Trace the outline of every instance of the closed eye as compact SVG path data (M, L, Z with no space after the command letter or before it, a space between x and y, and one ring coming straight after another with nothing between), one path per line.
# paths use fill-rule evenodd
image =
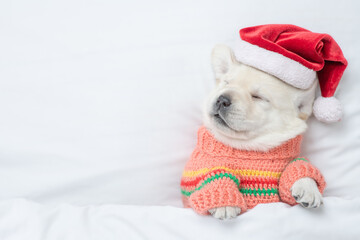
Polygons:
M252 94L254 95L251 95L253 99L257 99L262 100L264 99L258 95Z
M260 100L264 101L269 102L269 100L258 94L252 94L251 96L253 100Z

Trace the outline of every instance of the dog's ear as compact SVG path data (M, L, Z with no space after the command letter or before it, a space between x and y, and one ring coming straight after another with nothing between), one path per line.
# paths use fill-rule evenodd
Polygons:
M232 65L235 61L235 60L233 52L228 46L224 45L217 45L213 48L212 53L212 66L215 76L217 83L220 82L221 78L227 73Z
M315 92L317 85L317 81L315 81L315 82L309 89L305 90L300 94L295 102L296 106L298 109L298 117L303 120L307 120L311 115L312 114L313 104L315 97Z

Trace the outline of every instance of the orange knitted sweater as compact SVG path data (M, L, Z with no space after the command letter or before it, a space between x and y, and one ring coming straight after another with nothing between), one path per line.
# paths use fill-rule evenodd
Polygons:
M316 181L320 191L322 193L325 187L325 181L319 170L310 164L306 158L299 158L300 148L302 136L301 135L289 140L283 144L266 152L248 151L236 149L225 145L215 139L205 127L201 127L198 132L198 141L197 145L185 167L181 181L181 189L183 201L185 207L191 207L200 214L208 214L208 210L213 208L225 206L236 206L241 208L242 212L254 207L260 203L285 202L291 205L295 205L297 201L292 197L290 189L296 180L304 177L308 177L312 178Z

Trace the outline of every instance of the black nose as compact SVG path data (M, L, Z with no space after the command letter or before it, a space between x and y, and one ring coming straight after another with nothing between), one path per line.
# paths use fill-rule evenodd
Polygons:
M231 104L231 99L230 101L229 97L222 95L220 96L219 96L216 102L216 106L218 110L221 108L225 108L230 106Z

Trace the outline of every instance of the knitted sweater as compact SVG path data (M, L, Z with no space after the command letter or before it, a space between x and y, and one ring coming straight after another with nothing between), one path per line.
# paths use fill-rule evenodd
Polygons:
M200 214L208 214L208 210L213 208L225 206L236 206L241 208L242 212L254 207L260 203L285 202L291 205L295 205L297 201L292 197L290 189L295 182L301 178L308 177L312 178L316 181L320 191L322 193L325 187L325 182L323 177L318 169L311 165L307 159L299 156L302 136L301 135L289 140L283 144L266 152L248 151L236 149L225 145L215 139L205 127L201 127L198 132L198 141L197 145L185 167L181 181L181 189L183 202L185 207L191 207Z

